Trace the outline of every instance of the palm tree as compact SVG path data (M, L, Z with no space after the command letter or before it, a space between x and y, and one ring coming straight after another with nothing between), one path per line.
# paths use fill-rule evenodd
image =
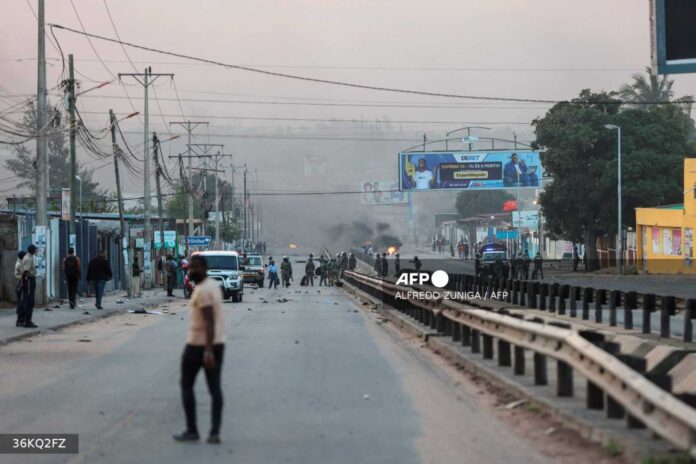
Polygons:
M672 100L674 94L672 87L675 82L666 75L661 77L653 73L651 67L646 67L646 74L637 73L632 76L633 82L630 84L624 84L619 91L620 98L629 105L637 109L648 110L653 106L645 103L658 102L673 102L677 104L688 114L690 113L693 96L686 96Z

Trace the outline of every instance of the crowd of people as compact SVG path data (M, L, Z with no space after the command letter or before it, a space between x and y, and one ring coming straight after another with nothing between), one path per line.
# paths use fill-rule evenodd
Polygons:
M316 261L313 253L310 254L305 264L304 273L300 281L300 286L314 286L314 282L315 278L319 278L318 286L334 286L341 278L345 270L354 270L357 264L357 261L353 253L349 255L344 252L340 252L334 257L322 253ZM294 281L292 264L287 256L283 256L280 267L277 266L272 256L268 256L267 278L269 282L269 288L277 288L279 284L287 288Z

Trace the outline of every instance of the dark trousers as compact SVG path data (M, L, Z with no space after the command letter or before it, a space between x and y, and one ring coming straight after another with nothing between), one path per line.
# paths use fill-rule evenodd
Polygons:
M309 285L313 286L314 278L314 272L309 272L309 270L306 274L307 280L307 285Z
M22 287L22 310L19 319L26 324L32 323L32 318L35 301L36 280L35 277L28 277L26 282Z
M96 297L96 301L95 303L97 307L101 307L102 299L105 289L106 281L104 280L95 280L94 282L94 286Z
M76 297L78 284L79 280L78 276L66 276L67 289L70 308L74 308L76 305Z
M176 274L166 275L166 285L167 295L169 296L173 295L173 290L175 286L176 278Z
M23 323L23 313L22 315L23 307L23 302L22 298L23 294L22 289L21 280L18 280L15 287L16 301L16 310L17 320L19 323Z
M183 405L186 417L187 431L197 433L196 406L194 387L195 380L199 370L203 367L204 346L187 345L184 349L181 362L181 378L180 382ZM212 399L212 421L210 435L218 435L220 429L223 404L223 398L221 386L221 373L224 351L224 344L213 345L213 350L216 366L212 369L204 369L208 389Z

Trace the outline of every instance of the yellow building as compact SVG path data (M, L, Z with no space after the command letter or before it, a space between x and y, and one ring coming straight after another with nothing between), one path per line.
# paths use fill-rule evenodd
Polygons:
M684 203L650 208L636 208L636 233L639 269L647 272L672 274L683 273L696 273L696 266L693 262L694 254L693 248L694 232L696 228L696 159L684 159Z

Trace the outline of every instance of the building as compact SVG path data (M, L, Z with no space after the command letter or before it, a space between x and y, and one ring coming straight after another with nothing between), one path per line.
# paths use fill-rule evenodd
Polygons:
M696 226L696 159L685 159L683 173L684 184L683 203L649 208L636 208L636 233L638 257L637 263L638 269L646 272L674 274L683 273L696 273L696 268L693 264L693 237Z

